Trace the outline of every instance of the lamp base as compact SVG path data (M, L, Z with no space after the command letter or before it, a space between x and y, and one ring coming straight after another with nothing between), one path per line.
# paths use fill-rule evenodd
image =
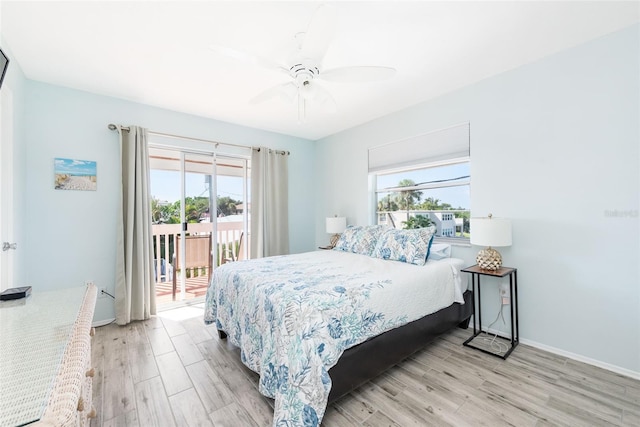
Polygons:
M478 253L476 258L476 262L479 267L484 270L495 271L499 269L502 265L502 261L501 254L496 250L490 247L482 250Z
M340 234L333 234L330 239L330 248L334 248L336 245L340 237Z

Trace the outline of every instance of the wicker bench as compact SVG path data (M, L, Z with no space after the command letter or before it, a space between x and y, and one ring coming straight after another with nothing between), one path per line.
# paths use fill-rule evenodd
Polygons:
M52 389L48 404L41 419L33 425L40 427L49 426L85 426L90 424L90 419L96 416L96 412L92 405L92 381L95 370L91 367L91 338L94 333L92 323L97 294L95 285L89 285L86 291L81 309L76 320Z

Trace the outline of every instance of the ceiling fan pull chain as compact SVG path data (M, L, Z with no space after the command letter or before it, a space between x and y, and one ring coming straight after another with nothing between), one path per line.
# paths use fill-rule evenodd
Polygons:
M306 119L306 101L304 97L299 94L298 93L297 99L298 97L298 122L300 123L304 123Z

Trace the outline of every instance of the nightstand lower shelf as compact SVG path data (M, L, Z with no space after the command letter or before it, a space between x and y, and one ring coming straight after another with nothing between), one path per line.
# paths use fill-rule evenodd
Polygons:
M509 356L518 344L517 339L512 344L510 338L494 335L484 331L478 331L462 344L464 345L494 356L496 356L505 359ZM497 350L492 348L496 343L497 340L498 345L507 345L506 351L501 349Z

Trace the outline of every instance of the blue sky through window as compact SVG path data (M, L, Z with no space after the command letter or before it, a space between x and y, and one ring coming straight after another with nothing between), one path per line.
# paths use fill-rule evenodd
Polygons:
M152 169L150 173L151 181L151 195L161 201L176 202L180 197L180 175L178 171L171 171ZM242 190L242 177L217 176L217 195L221 197L229 197L235 200L243 201ZM187 173L185 177L186 197L195 197L199 196L206 197L209 195L208 186L205 180L205 175L201 174Z
M439 180L448 179L470 175L470 162L456 164L401 172L377 176L377 186L378 190L397 186L399 182L406 178L412 180L417 184ZM470 198L469 185L463 186L430 189L423 192L422 202L428 197L432 197L438 199L442 202L449 203L455 208L470 209ZM380 193L379 198L383 197L388 193Z

